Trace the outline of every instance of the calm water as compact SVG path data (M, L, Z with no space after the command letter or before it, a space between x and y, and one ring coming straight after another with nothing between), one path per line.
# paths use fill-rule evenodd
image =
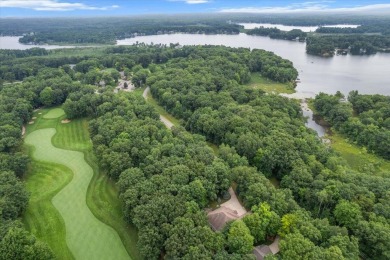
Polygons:
M265 49L292 61L299 72L300 83L298 83L296 90L298 92L290 96L301 99L314 97L316 93L323 92L333 94L338 90L346 95L352 90L357 90L363 94L377 94L390 95L390 53L379 53L375 55L365 56L336 56L332 58L324 58L306 54L305 49L305 43L273 39L267 37L257 36L250 36L245 34L233 35L213 35L191 34L171 34L168 35L141 36L117 41L117 45L131 45L138 42L162 44L178 43L182 45L223 45L233 47L242 47L254 49ZM35 45L23 45L18 42L18 37L0 37L0 49L26 49L34 47L41 47L46 49L65 48L71 48L75 46ZM322 129L312 120L310 111L304 110L304 114L310 117L307 125L317 131L321 137L325 132L325 129Z
M238 23L239 25L243 25L245 29L253 29L257 27L272 28L277 28L284 31L289 31L295 29L299 29L303 31L304 32L314 32L320 26L290 26L279 24L259 23ZM326 27L345 28L356 28L360 25L337 24L339 25L325 25L322 27Z
M28 45L19 43L19 36L1 36L0 39L0 49L13 49L24 50L35 47L36 47L48 49L70 48L74 48L74 46L68 46L48 45Z
M332 58L324 58L306 54L305 49L305 43L273 39L267 37L255 36L250 36L245 34L233 35L211 35L189 34L173 34L169 35L143 36L116 41L118 45L130 45L139 42L161 44L179 43L182 45L223 45L233 47L239 47L263 49L274 52L284 58L291 60L299 73L300 83L298 83L295 94L288 96L301 99L314 97L316 93L323 92L333 94L338 90L346 95L352 90L357 90L363 94L379 94L390 95L390 54L385 54L379 53L375 55L367 56L336 56ZM314 129L320 137L326 133L326 129L315 122L311 111L307 108L303 108L303 114L308 117L307 127Z
M143 36L116 41L118 45L130 45L139 42L159 44L163 44L178 43L182 45L201 45L205 44L214 45L223 45L233 47L242 47L254 49L263 49L274 52L284 58L291 60L299 73L300 82L296 87L298 97L314 97L318 92L334 93L338 90L347 95L351 90L357 90L361 93L370 94L379 94L390 95L390 53L379 53L375 55L367 56L335 56L332 58L325 58L306 54L305 49L305 43L273 39L267 37L246 35L242 33L238 35L213 35L191 34L175 34L165 35Z

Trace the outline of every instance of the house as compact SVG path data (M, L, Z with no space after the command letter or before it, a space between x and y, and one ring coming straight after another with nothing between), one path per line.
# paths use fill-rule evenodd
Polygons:
M229 208L222 206L221 207L209 213L207 217L210 225L214 231L220 231L224 227L227 222L235 220L240 218L236 210L233 210Z
M253 253L256 257L257 260L263 260L266 255L272 254L274 255L278 253L279 251L279 240L280 240L279 236L277 236L271 245L261 245L254 248Z
M220 231L224 227L227 222L242 218L249 213L246 210L241 204L238 199L233 189L229 188L230 199L222 204L219 208L215 210L208 213L208 220L210 225L214 231Z

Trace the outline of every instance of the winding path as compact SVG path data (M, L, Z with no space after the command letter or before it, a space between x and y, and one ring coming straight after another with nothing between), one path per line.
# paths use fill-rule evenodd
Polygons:
M160 121L162 121L165 125L167 128L171 129L174 125L171 121L164 116L160 114ZM148 95L150 92L150 87L146 87L143 93L143 96L146 101L148 99Z
M88 186L93 175L93 168L85 161L83 152L60 149L54 147L51 141L57 130L53 128L46 128L37 130L27 135L25 140L26 144L33 146L34 150L32 155L34 159L45 162L60 164L65 166L72 170L74 174L72 181L53 197L52 203L62 216L64 220L66 229L66 243L76 259L97 259L130 259L121 241L119 236L114 229L99 221L91 212L86 203L86 197Z

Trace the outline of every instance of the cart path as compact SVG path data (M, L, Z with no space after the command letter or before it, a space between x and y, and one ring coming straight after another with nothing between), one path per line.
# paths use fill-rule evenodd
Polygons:
M162 121L165 125L167 128L171 129L174 125L171 121L164 116L160 114L160 121ZM143 93L143 97L146 101L148 97L147 97L150 91L150 87L146 87Z

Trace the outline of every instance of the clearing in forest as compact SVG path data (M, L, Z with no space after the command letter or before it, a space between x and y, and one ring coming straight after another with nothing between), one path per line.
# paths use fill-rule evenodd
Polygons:
M254 87L262 90L269 94L279 94L283 93L290 94L295 93L295 90L291 87L288 86L288 83L282 83L271 80L260 75L260 73L251 73L251 77L250 82L246 84L246 85Z
M48 111L42 118L38 118L37 123L39 127L35 126L25 138L25 143L31 147L30 154L33 160L32 166L33 170L32 176L28 176L27 186L32 193L32 205L38 207L37 200L42 199L40 210L29 207L25 221L28 226L40 230L46 225L52 236L56 241L48 244L59 247L53 249L61 259L68 259L72 258L79 259L131 259L128 254L117 232L111 227L105 224L94 216L87 204L87 193L94 171L87 162L83 152L72 150L61 149L54 146L53 139L57 132L56 128L65 127L59 122L64 114L63 110L56 108ZM80 148L86 144L79 143L74 146L70 143L73 139L77 144L77 137L68 136L67 140L59 140L69 149ZM64 246L64 237L69 250ZM43 200L52 197L51 202ZM44 189L37 185L45 185ZM42 172L45 174L37 175Z

